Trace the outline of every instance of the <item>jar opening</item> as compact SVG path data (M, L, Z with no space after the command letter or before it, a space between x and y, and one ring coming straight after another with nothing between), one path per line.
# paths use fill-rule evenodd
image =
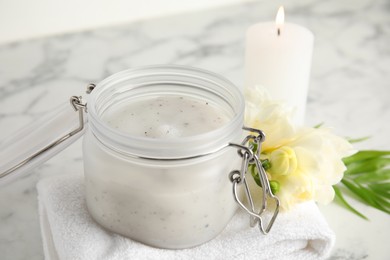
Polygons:
M161 159L184 158L206 154L220 149L226 146L231 142L241 138L240 130L243 124L244 102L242 94L232 83L218 75L204 70L181 66L169 66L163 65L132 69L117 73L97 84L88 101L88 114L91 130L99 141L108 147L121 153L141 157Z

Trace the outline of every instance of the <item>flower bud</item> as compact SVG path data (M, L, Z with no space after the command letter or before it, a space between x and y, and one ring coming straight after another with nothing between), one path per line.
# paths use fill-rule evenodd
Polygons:
M291 174L295 172L297 168L297 158L295 152L291 147L287 146L283 146L273 151L270 156L271 167L268 171L274 176L286 176Z
M269 182L271 190L274 195L278 193L280 189L280 185L278 181L272 180Z

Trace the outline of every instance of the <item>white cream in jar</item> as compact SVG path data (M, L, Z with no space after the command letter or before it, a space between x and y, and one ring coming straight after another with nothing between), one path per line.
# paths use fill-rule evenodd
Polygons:
M171 96L163 96L151 98L142 98L139 100L132 100L132 102L119 105L104 114L102 119L110 126L122 132L137 136L142 136L152 138L171 138L191 136L206 133L221 127L230 120L229 116L226 112L207 100L201 100L189 97L173 95Z
M128 71L111 77L97 85L88 104L88 113L90 126L84 138L83 152L84 156L87 204L92 217L105 228L152 246L175 249L192 247L210 240L222 231L236 211L237 207L232 195L232 185L228 176L230 171L239 167L240 159L236 150L227 147L229 142L238 142L242 139L243 99L239 91L229 82L214 74L191 68L172 66L164 67L152 67Z

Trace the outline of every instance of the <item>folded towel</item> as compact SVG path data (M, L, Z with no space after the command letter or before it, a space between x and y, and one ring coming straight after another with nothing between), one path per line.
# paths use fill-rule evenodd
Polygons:
M194 248L178 250L169 250L150 247L106 230L97 224L90 216L87 209L84 194L83 177L80 173L76 175L56 176L41 180L38 184L40 218L45 258L50 260L61 259L77 260L102 259L236 259L323 259L327 257L334 243L334 234L329 227L315 204L311 202L299 205L291 211L280 213L269 235L261 235L258 228L250 228L247 214L239 210L232 220L222 233L214 239L200 246Z

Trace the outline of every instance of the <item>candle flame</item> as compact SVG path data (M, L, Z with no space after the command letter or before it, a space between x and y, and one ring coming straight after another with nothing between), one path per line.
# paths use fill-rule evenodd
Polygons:
M277 13L276 18L276 24L279 26L284 24L284 15L285 17L284 11L284 7L282 6L280 6Z

